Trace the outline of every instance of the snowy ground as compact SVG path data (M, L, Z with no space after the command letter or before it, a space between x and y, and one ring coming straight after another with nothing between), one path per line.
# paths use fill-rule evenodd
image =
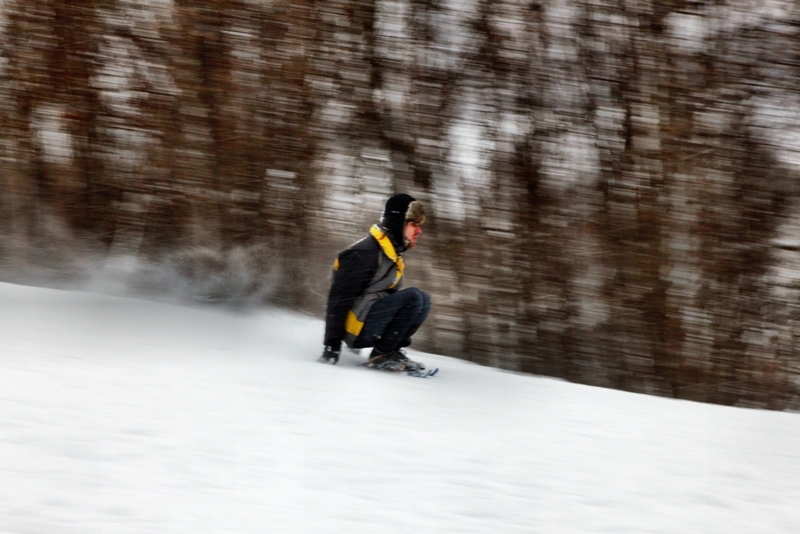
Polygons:
M0 284L0 533L389 533L793 533L800 532L800 415L738 409L653 398L498 371L439 356L413 353L418 359L441 367L440 377L425 380L358 368L356 354L334 367L317 364L322 326L316 319L274 311L245 313L185 307L92 294Z

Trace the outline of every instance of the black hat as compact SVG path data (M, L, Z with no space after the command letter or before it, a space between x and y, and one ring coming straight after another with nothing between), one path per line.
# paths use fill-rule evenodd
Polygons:
M395 244L404 250L406 248L404 237L404 227L407 222L415 222L419 224L423 223L425 219L425 212L422 203L411 196L407 194L398 194L391 197L386 203L381 221L381 225L385 228Z

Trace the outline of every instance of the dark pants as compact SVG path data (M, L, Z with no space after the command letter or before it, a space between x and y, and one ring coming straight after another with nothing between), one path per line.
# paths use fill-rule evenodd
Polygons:
M371 307L360 334L353 344L353 348L374 347L376 351L382 354L390 354L401 348L411 345L411 338L426 319L431 309L431 299L427 294L416 288L409 288L394 293L378 301Z

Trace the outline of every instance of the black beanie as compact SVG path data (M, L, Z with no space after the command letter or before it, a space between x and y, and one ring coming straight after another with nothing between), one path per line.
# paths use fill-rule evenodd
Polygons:
M422 224L425 218L424 209L421 203L411 196L407 194L398 194L391 197L386 203L381 221L381 225L386 229L396 246L403 250L405 249L404 230L406 222L415 222Z

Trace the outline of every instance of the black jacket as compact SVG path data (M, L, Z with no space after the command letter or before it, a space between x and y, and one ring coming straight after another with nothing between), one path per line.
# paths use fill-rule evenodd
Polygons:
M349 346L358 336L371 307L378 300L398 290L401 286L404 267L402 256L384 228L375 225L370 231L370 235L339 253L334 265L333 278L327 302L326 315L325 345L338 349L344 340Z

